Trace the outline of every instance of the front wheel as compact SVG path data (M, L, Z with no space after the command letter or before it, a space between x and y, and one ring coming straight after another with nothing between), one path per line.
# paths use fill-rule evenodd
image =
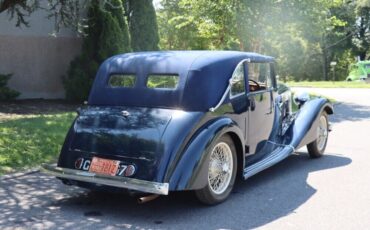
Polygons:
M228 135L224 135L216 141L212 147L209 155L208 172L208 182L206 186L202 189L194 191L199 201L206 204L210 205L214 205L222 202L227 199L232 190L235 181L237 168L237 164L236 151L234 144L232 140Z
M329 126L327 113L324 110L320 116L319 124L317 128L317 136L316 140L308 144L307 147L310 157L314 158L318 158L322 156L323 156L327 144L329 131Z

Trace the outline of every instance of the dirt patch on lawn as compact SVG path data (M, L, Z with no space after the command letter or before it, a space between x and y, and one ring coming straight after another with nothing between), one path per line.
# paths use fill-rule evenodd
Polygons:
M36 100L19 100L8 102L0 102L0 121L19 118L32 117L39 115L50 115L59 113L64 112L71 112L76 111L77 108L81 106L81 104L77 104L69 103L63 100L43 100L40 99Z

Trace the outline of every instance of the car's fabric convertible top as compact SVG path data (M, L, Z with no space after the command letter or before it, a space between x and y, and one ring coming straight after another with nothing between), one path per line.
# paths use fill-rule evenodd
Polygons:
M98 72L89 97L89 105L97 105L149 107L176 108L191 111L205 111L216 105L221 98L228 84L228 80L231 76L236 66L241 60L249 58L253 62L273 62L274 58L253 53L230 51L159 51L157 52L146 52L130 53L114 56L106 60L100 67ZM179 74L179 83L177 88L173 90L165 89L154 89L146 87L147 76L150 74ZM111 74L135 74L137 78L134 88L113 88L108 85L109 78Z

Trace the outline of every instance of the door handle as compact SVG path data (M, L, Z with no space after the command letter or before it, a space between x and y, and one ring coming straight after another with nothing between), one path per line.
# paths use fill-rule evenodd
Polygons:
M256 98L252 97L250 99L250 105L251 111L254 111L256 106L255 99Z

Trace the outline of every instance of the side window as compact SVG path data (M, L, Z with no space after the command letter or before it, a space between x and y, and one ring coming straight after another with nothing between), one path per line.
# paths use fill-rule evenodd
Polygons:
M255 91L264 90L272 87L272 81L271 77L270 64L268 63L248 63L248 75L250 91Z
M179 81L179 77L177 74L167 75L153 74L148 76L147 85L148 88L167 89L176 89L178 85Z
M243 63L239 63L234 72L231 79L231 86L230 95L231 97L235 97L239 95L241 95L245 93L245 89L244 70L244 61Z
M109 79L108 84L111 88L112 87L130 88L134 87L136 80L136 76L132 74L112 74Z

